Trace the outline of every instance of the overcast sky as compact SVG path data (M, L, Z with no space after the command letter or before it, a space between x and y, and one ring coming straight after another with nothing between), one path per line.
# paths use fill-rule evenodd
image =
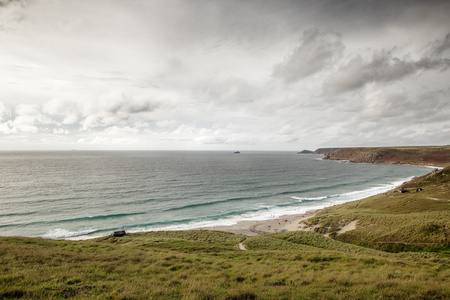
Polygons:
M323 147L433 145L450 145L450 1L334 0L234 0L0 0L0 150L88 149L187 150L299 150Z

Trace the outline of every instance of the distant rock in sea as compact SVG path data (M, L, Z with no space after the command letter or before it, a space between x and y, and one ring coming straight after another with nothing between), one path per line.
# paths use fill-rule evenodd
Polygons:
M297 152L297 154L314 154L314 151L306 150L302 150L301 152Z

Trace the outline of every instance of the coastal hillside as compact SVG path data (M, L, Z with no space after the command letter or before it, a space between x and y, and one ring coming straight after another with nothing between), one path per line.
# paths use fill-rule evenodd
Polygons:
M450 164L450 146L432 146L428 147L375 147L353 148L319 148L313 153L324 155L324 159L339 160L344 160L352 162L367 163L378 163L401 164L427 165L432 166L444 167Z
M94 240L76 241L49 240L32 238L0 238L0 299L221 299L225 300L238 299L448 299L448 266L450 262L447 256L437 253L388 253L349 244L327 238L313 232L289 232L248 237L225 232L202 230L155 232L126 235L122 237L105 237ZM241 241L248 250L242 250L237 246Z
M341 241L385 251L395 252L406 251L425 251L450 252L450 166L440 170L435 170L429 174L414 179L405 183L399 188L386 193L322 210L313 217L304 222L304 226L311 228L315 232L323 234ZM340 234L341 228L353 223L356 229Z

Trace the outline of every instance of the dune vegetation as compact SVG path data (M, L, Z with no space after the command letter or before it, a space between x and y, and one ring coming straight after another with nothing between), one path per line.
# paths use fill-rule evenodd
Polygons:
M345 242L391 252L410 251L421 251L450 252L450 166L441 170L436 170L429 174L412 180L406 183L400 188L386 193L322 210L313 217L303 223L313 228L315 232L328 235L338 240ZM340 228L352 221L356 221L357 227L353 230L338 235Z

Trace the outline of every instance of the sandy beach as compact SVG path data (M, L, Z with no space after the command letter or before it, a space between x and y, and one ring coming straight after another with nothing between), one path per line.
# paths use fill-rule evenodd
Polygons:
M266 233L274 233L282 231L297 231L302 230L309 231L309 228L305 228L298 223L312 217L320 210L312 210L303 214L293 215L286 215L279 218L266 220L254 221L241 221L234 225L228 226L219 226L200 228L206 230L216 230L229 232L251 236Z

